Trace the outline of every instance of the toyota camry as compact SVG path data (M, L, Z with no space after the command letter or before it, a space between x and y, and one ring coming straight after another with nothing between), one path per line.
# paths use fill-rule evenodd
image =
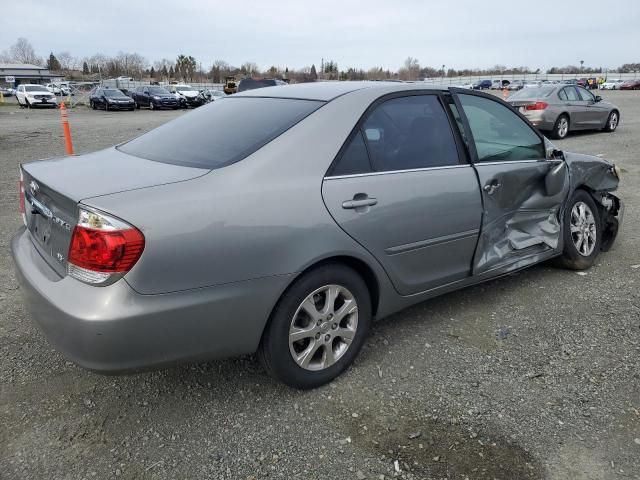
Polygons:
M614 242L624 208L615 192L620 173L614 164L594 156L562 152L541 135L522 114L494 96L471 90L382 82L329 82L264 88L222 98L123 144L94 153L23 164L20 169L20 200L24 225L13 239L11 247L22 289L33 317L54 346L79 365L98 371L127 371L256 352L270 374L296 388L313 388L334 379L354 361L373 321L430 298L550 260L569 269L586 269Z

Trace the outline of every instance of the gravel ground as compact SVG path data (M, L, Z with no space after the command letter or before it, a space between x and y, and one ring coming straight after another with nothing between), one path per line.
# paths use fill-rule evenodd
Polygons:
M0 476L4 479L164 479L187 478L242 479L280 478L329 479L640 479L640 193L637 186L640 181L640 92L601 92L621 107L622 123L615 134L581 133L557 143L560 149L602 155L617 162L624 172L620 193L627 205L623 234L612 251L600 257L596 266L582 275L545 265L420 304L375 324L370 339L353 367L334 383L311 392L292 391L267 377L253 356L126 376L101 376L76 367L54 351L30 319L22 303L8 252L10 239L20 223L17 205L17 165L22 162L64 154L58 111L23 111L10 106L0 107ZM77 153L88 152L123 141L184 112L94 112L80 107L69 114Z

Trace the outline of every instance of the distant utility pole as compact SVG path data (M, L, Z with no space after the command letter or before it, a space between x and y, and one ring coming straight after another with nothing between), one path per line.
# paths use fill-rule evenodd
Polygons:
M580 68L582 73L583 69L584 60L580 60L580 63L581 67Z
M445 64L443 64L442 67L442 77L444 81L445 73Z
M321 78L324 79L324 58L322 58L321 61Z

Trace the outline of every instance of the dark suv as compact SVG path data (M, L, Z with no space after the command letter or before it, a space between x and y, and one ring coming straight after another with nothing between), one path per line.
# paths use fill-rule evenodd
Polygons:
M237 88L237 92L239 92L261 88L280 85L286 85L287 83L281 80L275 79L261 79L245 78L240 81Z
M133 99L123 93L121 90L113 88L105 88L97 87L90 95L90 106L92 109L103 108L106 110L129 110L133 111L135 107L135 103Z
M473 83L473 89L477 90L490 89L492 85L492 81L490 80L480 80Z
M180 107L179 102L175 96L163 87L150 85L151 86L142 86L138 87L132 92L131 96L136 103L136 107L147 106L151 109L162 108L169 108L176 109Z

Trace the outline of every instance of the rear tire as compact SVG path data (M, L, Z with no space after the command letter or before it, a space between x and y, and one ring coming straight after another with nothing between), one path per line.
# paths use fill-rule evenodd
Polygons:
M550 136L554 139L562 139L566 138L570 128L570 122L569 117L565 114L561 114L557 119L554 125L553 129Z
M616 110L612 110L614 111L611 111L607 119L607 121L603 130L607 132L611 132L615 131L618 125L619 121L619 112Z
M307 389L318 387L334 379L351 365L365 341L371 322L371 301L369 292L363 279L352 269L340 264L328 264L309 271L296 280L279 300L265 329L258 351L258 355L267 372L273 377L294 388Z
M594 200L588 192L579 189L575 191L567 205L564 216L563 236L564 246L562 256L558 258L558 263L565 268L573 270L582 270L590 268L594 263L601 249L602 229L599 212Z

